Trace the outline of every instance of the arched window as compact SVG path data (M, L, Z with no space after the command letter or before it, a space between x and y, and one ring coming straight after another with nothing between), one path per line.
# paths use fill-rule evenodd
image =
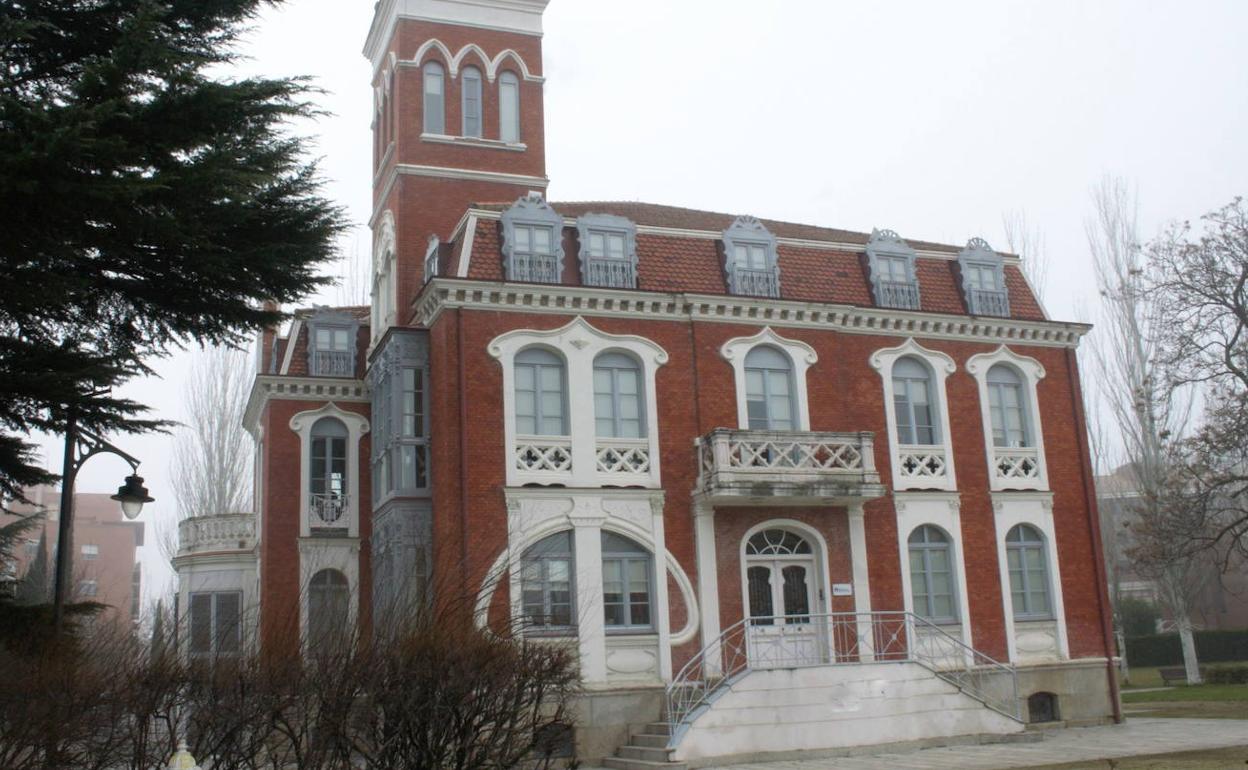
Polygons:
M502 142L515 143L520 141L520 101L519 80L513 72L504 72L499 78L499 137Z
M445 103L444 72L442 65L436 62L430 61L423 66L423 132L430 134L445 134Z
M574 623L573 611L575 595L573 580L575 564L571 531L563 531L547 537L527 549L522 558L522 571L521 576L523 615L528 625L533 628L550 629L570 628Z
M897 360L892 370L894 399L898 444L933 445L940 443L937 409L933 396L931 369L915 357L907 356Z
M514 370L515 393L516 433L522 435L541 435L564 436L568 435L566 420L567 410L565 367L563 359L545 348L528 348L516 355Z
M749 538L745 545L747 603L749 615L756 626L769 626L778 624L809 623L811 610L815 603L817 580L813 550L809 542L801 536L785 529L775 528L760 531Z
M466 67L463 71L461 80L462 112L462 136L480 138L482 134L482 81L480 71L474 67Z
M313 425L311 433L311 446L309 487L311 511L323 524L334 524L347 509L346 500L348 492L347 463L347 428L340 420L330 417L323 417Z
M349 586L347 578L339 571L334 569L324 569L314 574L309 584L308 605L308 644L314 650L321 649L341 639L348 628L349 618Z
M626 629L650 628L652 624L651 579L653 568L651 556L643 547L630 539L604 530L601 535L603 593L605 623L608 628Z
M1014 618L1019 619L1044 619L1052 616L1049 588L1050 582L1045 540L1037 529L1027 524L1018 524L1009 531L1006 538L1007 556Z
M792 368L791 360L778 349L767 345L761 345L753 348L745 358L745 377L748 423L750 430L793 430L796 422Z
M1023 380L1018 371L1009 365L998 364L991 367L987 374L987 386L994 445L1000 447L1033 447L1033 437L1030 429Z
M640 438L645 436L641 387L642 383L640 365L633 357L617 352L607 352L596 356L593 366L596 430L598 438Z
M911 585L914 611L920 616L937 623L951 623L957 621L954 581L952 547L948 536L940 528L930 525L922 525L914 530L908 538Z

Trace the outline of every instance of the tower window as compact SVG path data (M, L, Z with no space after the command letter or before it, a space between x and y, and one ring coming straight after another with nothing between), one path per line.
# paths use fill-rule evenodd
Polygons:
M482 137L482 83L480 71L473 67L469 67L464 70L462 78L462 136L478 138Z
M519 81L516 75L510 72L504 72L501 76L499 82L499 117L500 125L499 134L502 141L510 143L516 143L520 141L519 107L520 103Z
M423 73L424 94L423 99L423 132L430 134L445 134L444 73L443 67L438 62L429 62L424 66Z

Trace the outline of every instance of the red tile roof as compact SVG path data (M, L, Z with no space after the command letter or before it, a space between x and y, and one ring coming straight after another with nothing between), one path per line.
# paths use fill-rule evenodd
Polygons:
M778 251L781 299L868 307L874 305L864 255L857 251L779 244ZM638 290L714 294L727 294L721 240L675 235L642 233L637 236ZM734 215L646 203L606 202L553 202L549 205L566 218L591 213L614 214L646 226L718 232L732 225ZM954 314L967 314L955 262L950 259L918 257L917 264L921 311ZM503 281L500 221L478 220L468 278ZM778 238L866 245L870 234L770 220L760 220ZM1029 320L1046 319L1019 268L1008 264L1004 270L1012 318ZM575 228L565 227L563 235L565 255L563 282L569 285L581 285ZM963 247L919 241L907 241L912 248L956 255ZM474 203L474 208L495 211L506 210L512 203Z

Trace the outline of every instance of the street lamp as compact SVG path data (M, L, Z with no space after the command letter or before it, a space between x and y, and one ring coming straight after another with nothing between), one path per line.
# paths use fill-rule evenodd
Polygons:
M140 461L109 443L93 431L78 426L71 409L66 425L59 526L56 554L53 612L54 633L59 637L63 627L64 606L72 565L72 521L74 509L74 483L77 472L88 459L96 454L107 453L117 455L129 463L133 472L125 478L125 482L110 499L119 501L125 518L134 519L139 515L144 504L154 500L143 485L143 480L137 473Z

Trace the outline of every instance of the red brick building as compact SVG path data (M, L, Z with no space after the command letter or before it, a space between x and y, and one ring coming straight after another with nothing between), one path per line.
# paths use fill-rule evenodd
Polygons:
M578 648L587 696L576 738L582 758L600 759L628 740L627 725L655 722L667 703L669 739L647 739L608 763L670 758L697 764L722 755L806 750L1019 730L1025 720L1099 721L1113 717L1110 628L1075 349L1087 327L1048 319L1013 258L974 237L964 247L908 240L886 229L868 234L649 204L546 201L541 23L547 0L381 0L364 48L374 70L373 306L302 311L285 336L266 333L247 423L258 441L260 636L265 645L316 644L327 629L380 621L430 593L472 597L481 624L520 617L531 634L563 639Z

